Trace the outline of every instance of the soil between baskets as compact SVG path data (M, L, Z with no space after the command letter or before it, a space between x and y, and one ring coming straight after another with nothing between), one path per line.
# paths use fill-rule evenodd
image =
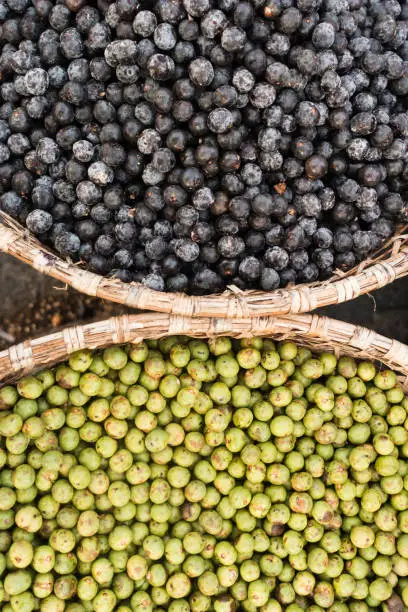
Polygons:
M0 350L4 349L27 338L42 335L62 326L91 321L130 312L126 307L84 295L70 288L66 288L60 283L49 277L40 274L30 267L7 255L0 254Z

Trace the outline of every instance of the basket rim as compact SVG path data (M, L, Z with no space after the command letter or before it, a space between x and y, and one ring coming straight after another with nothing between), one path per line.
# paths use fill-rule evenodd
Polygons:
M408 274L408 234L403 234L407 226L400 226L398 234L385 243L373 257L364 261L355 268L346 273L338 271L328 280L307 284L301 284L266 292L259 290L242 290L231 285L222 293L200 296L177 293L160 292L135 282L126 283L121 280L102 276L84 269L81 264L65 260L48 247L41 244L35 236L4 212L0 210L0 250L11 255L35 269L85 294L125 305L132 308L193 317L219 316L227 318L296 314L309 312L321 307L342 303L374 291Z
M52 366L65 360L72 353L83 348L98 349L111 345L140 342L145 339L156 339L174 335L185 335L201 338L224 336L243 338L256 336L271 337L277 340L293 340L318 352L327 351L378 362L398 372L401 385L408 391L408 346L396 340L391 339L367 328L324 316L314 315L293 315L282 317L262 317L234 319L205 317L201 318L183 317L175 315L145 313L141 314L127 314L109 318L95 322L62 328L54 332L20 343L0 352L0 386L43 368Z

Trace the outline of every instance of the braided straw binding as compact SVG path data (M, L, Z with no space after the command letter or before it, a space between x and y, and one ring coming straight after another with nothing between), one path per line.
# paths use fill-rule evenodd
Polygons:
M154 291L139 283L125 283L117 279L106 278L85 270L78 265L63 259L40 243L34 236L5 213L0 212L0 250L10 254L40 271L83 293L126 305L134 308L194 317L213 317L238 318L294 314L309 312L320 307L344 302L373 291L390 283L408 273L408 235L402 235L403 227L400 234L383 246L377 256L366 261L346 274L338 273L327 281L281 289L270 292L254 291L241 291L235 286L220 294L204 296L194 296Z
M147 313L139 315L124 315L89 324L66 328L51 334L16 345L0 353L0 381L4 382L16 379L23 375L63 361L73 352L82 348L95 349L126 342L137 343L145 339L155 339L176 334L188 335L199 338L227 335L239 338L255 336L267 336L279 340L293 340L318 352L329 351L362 359L375 360L397 371L402 385L408 392L408 346L378 334L372 330L317 315L296 315L281 317L256 317L230 320L226 318L192 318L176 315Z

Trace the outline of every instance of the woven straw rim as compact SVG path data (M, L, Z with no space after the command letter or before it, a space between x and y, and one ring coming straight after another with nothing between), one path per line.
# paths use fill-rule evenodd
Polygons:
M194 318L165 314L154 314L148 313L139 315L123 315L88 324L65 328L37 339L31 339L0 352L0 380L3 384L10 380L14 380L23 375L63 361L73 352L85 348L95 349L122 343L137 343L145 339L155 339L171 335L188 335L193 337L204 338L227 335L238 338L257 336L271 337L277 340L293 340L318 352L329 350L337 355L348 355L360 359L378 361L399 373L399 379L404 389L408 391L408 346L378 334L372 330L326 317L315 315L300 315L281 317L260 317L230 320L225 318Z
M133 308L193 317L203 317L246 318L273 315L297 314L311 311L321 307L345 302L371 292L392 282L396 279L408 275L408 236L403 234L405 227L400 229L399 234L383 246L377 254L346 274L338 272L327 281L279 289L269 292L240 290L235 286L222 293L205 296L194 296L178 293L157 292L139 283L125 283L117 279L107 278L85 270L79 265L63 259L58 255L41 244L29 231L3 212L0 212L0 250L13 256L29 265L40 272L46 274L79 291L88 295L119 303Z

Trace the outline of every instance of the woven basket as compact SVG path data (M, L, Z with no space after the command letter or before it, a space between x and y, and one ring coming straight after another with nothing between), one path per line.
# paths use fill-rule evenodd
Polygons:
M337 273L327 281L281 289L270 292L254 291L242 291L235 287L231 287L223 293L206 296L194 296L154 291L139 283L125 283L117 279L107 278L85 270L79 265L65 260L41 244L30 232L4 213L0 211L0 250L10 254L40 271L83 293L126 305L134 308L194 317L221 317L228 318L294 314L309 312L320 307L341 303L373 291L392 282L408 273L408 236L403 234L404 228L374 256L346 274Z
M124 315L89 324L66 328L51 334L16 345L0 353L0 384L17 379L23 375L65 360L72 352L85 348L95 349L122 343L137 343L144 339L156 339L170 335L179 334L202 338L227 335L239 338L255 336L268 336L277 340L290 339L317 352L328 350L335 353L378 362L397 371L401 385L408 391L408 346L380 335L371 330L318 315L302 315L282 317L261 317L230 320L223 318L205 318L197 319L165 314L144 314L140 315Z

